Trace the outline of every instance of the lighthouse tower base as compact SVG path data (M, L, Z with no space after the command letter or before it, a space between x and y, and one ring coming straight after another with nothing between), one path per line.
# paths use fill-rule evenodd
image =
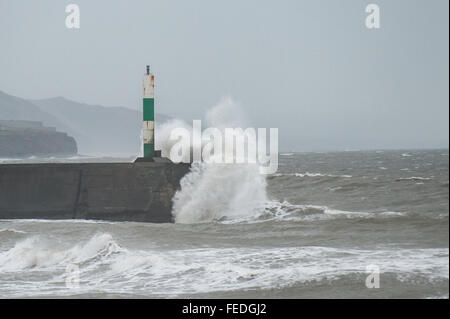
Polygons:
M171 163L173 162L169 159L164 157L161 157L161 150L155 150L155 153L153 157L140 157L136 158L135 163L140 162L152 162L167 163Z

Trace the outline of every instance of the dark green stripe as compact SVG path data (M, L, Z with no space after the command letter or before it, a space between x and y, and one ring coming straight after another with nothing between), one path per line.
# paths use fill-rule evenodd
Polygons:
M154 144L144 144L144 157L153 157L154 155Z
M143 120L146 121L154 121L154 98L144 98L143 101Z

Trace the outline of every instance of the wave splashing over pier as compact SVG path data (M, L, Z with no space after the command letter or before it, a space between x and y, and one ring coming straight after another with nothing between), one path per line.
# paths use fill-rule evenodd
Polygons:
M173 197L173 215L176 223L187 223L210 222L216 220L224 220L255 215L262 211L267 200L265 177L259 173L259 166L255 164L221 164L201 162L195 162L190 172L181 180L181 190ZM247 124L246 117L241 107L230 98L225 98L206 113L207 125L223 131L227 128L245 128ZM161 146L167 156L172 145L168 139L170 135L169 131L177 125L186 125L177 120L162 126L161 137ZM222 153L223 158L234 158L235 154Z

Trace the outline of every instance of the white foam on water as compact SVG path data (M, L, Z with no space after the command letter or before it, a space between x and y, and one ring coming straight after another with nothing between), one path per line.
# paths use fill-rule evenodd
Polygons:
M304 177L324 177L341 178L352 178L352 175L336 175L330 174L316 173L312 173L306 172L304 173L295 173L294 176L303 178Z
M316 173L304 172L306 173L292 173L294 174L279 173L271 174L272 178L273 177L292 176L302 178L309 178L320 177L339 178L351 178L354 176L350 175L336 175L332 174Z
M26 232L24 231L22 231L14 229L0 229L0 233L11 233L22 234L26 234Z
M449 293L444 294L435 296L430 296L425 299L449 299Z
M399 181L409 181L407 180L416 181L424 181L433 179L430 177L420 177L413 176L409 177L403 178L398 178Z
M89 224L118 224L122 222L107 221L101 220L79 219L3 219L2 221L6 222L23 223L27 224L28 223L32 224L37 223L58 223Z
M0 158L0 162L16 161L21 160L21 158Z
M59 296L93 292L98 293L129 293L139 295L157 295L174 296L182 294L255 289L277 289L301 283L306 284L318 281L332 282L346 276L366 276L366 266L372 264L378 265L382 276L386 273L394 274L400 282L413 282L418 279L430 281L448 280L448 248L407 249L401 248L387 248L372 250L310 246L296 247L254 248L220 248L216 247L172 250L137 250L122 248L109 234L101 233L70 248L61 249L55 244L45 244L33 237L19 242L11 249L0 254L0 296L5 297L55 295ZM80 288L75 290L64 287L65 267L72 264L78 264L80 272ZM38 283L33 281L34 275L51 274L47 279ZM14 273L14 281L2 278L6 273ZM59 268L59 275L55 274Z

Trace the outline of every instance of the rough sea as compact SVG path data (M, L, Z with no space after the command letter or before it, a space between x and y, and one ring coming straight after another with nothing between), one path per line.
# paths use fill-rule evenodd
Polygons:
M409 151L362 151L311 153L280 153L278 173L266 177L259 175L252 167L198 166L183 181L181 190L174 198L174 223L163 224L69 220L64 221L34 220L0 220L0 298L36 297L41 298L69 297L76 298L321 298L449 298L449 150ZM380 283L371 289L366 286L367 276L378 277Z

